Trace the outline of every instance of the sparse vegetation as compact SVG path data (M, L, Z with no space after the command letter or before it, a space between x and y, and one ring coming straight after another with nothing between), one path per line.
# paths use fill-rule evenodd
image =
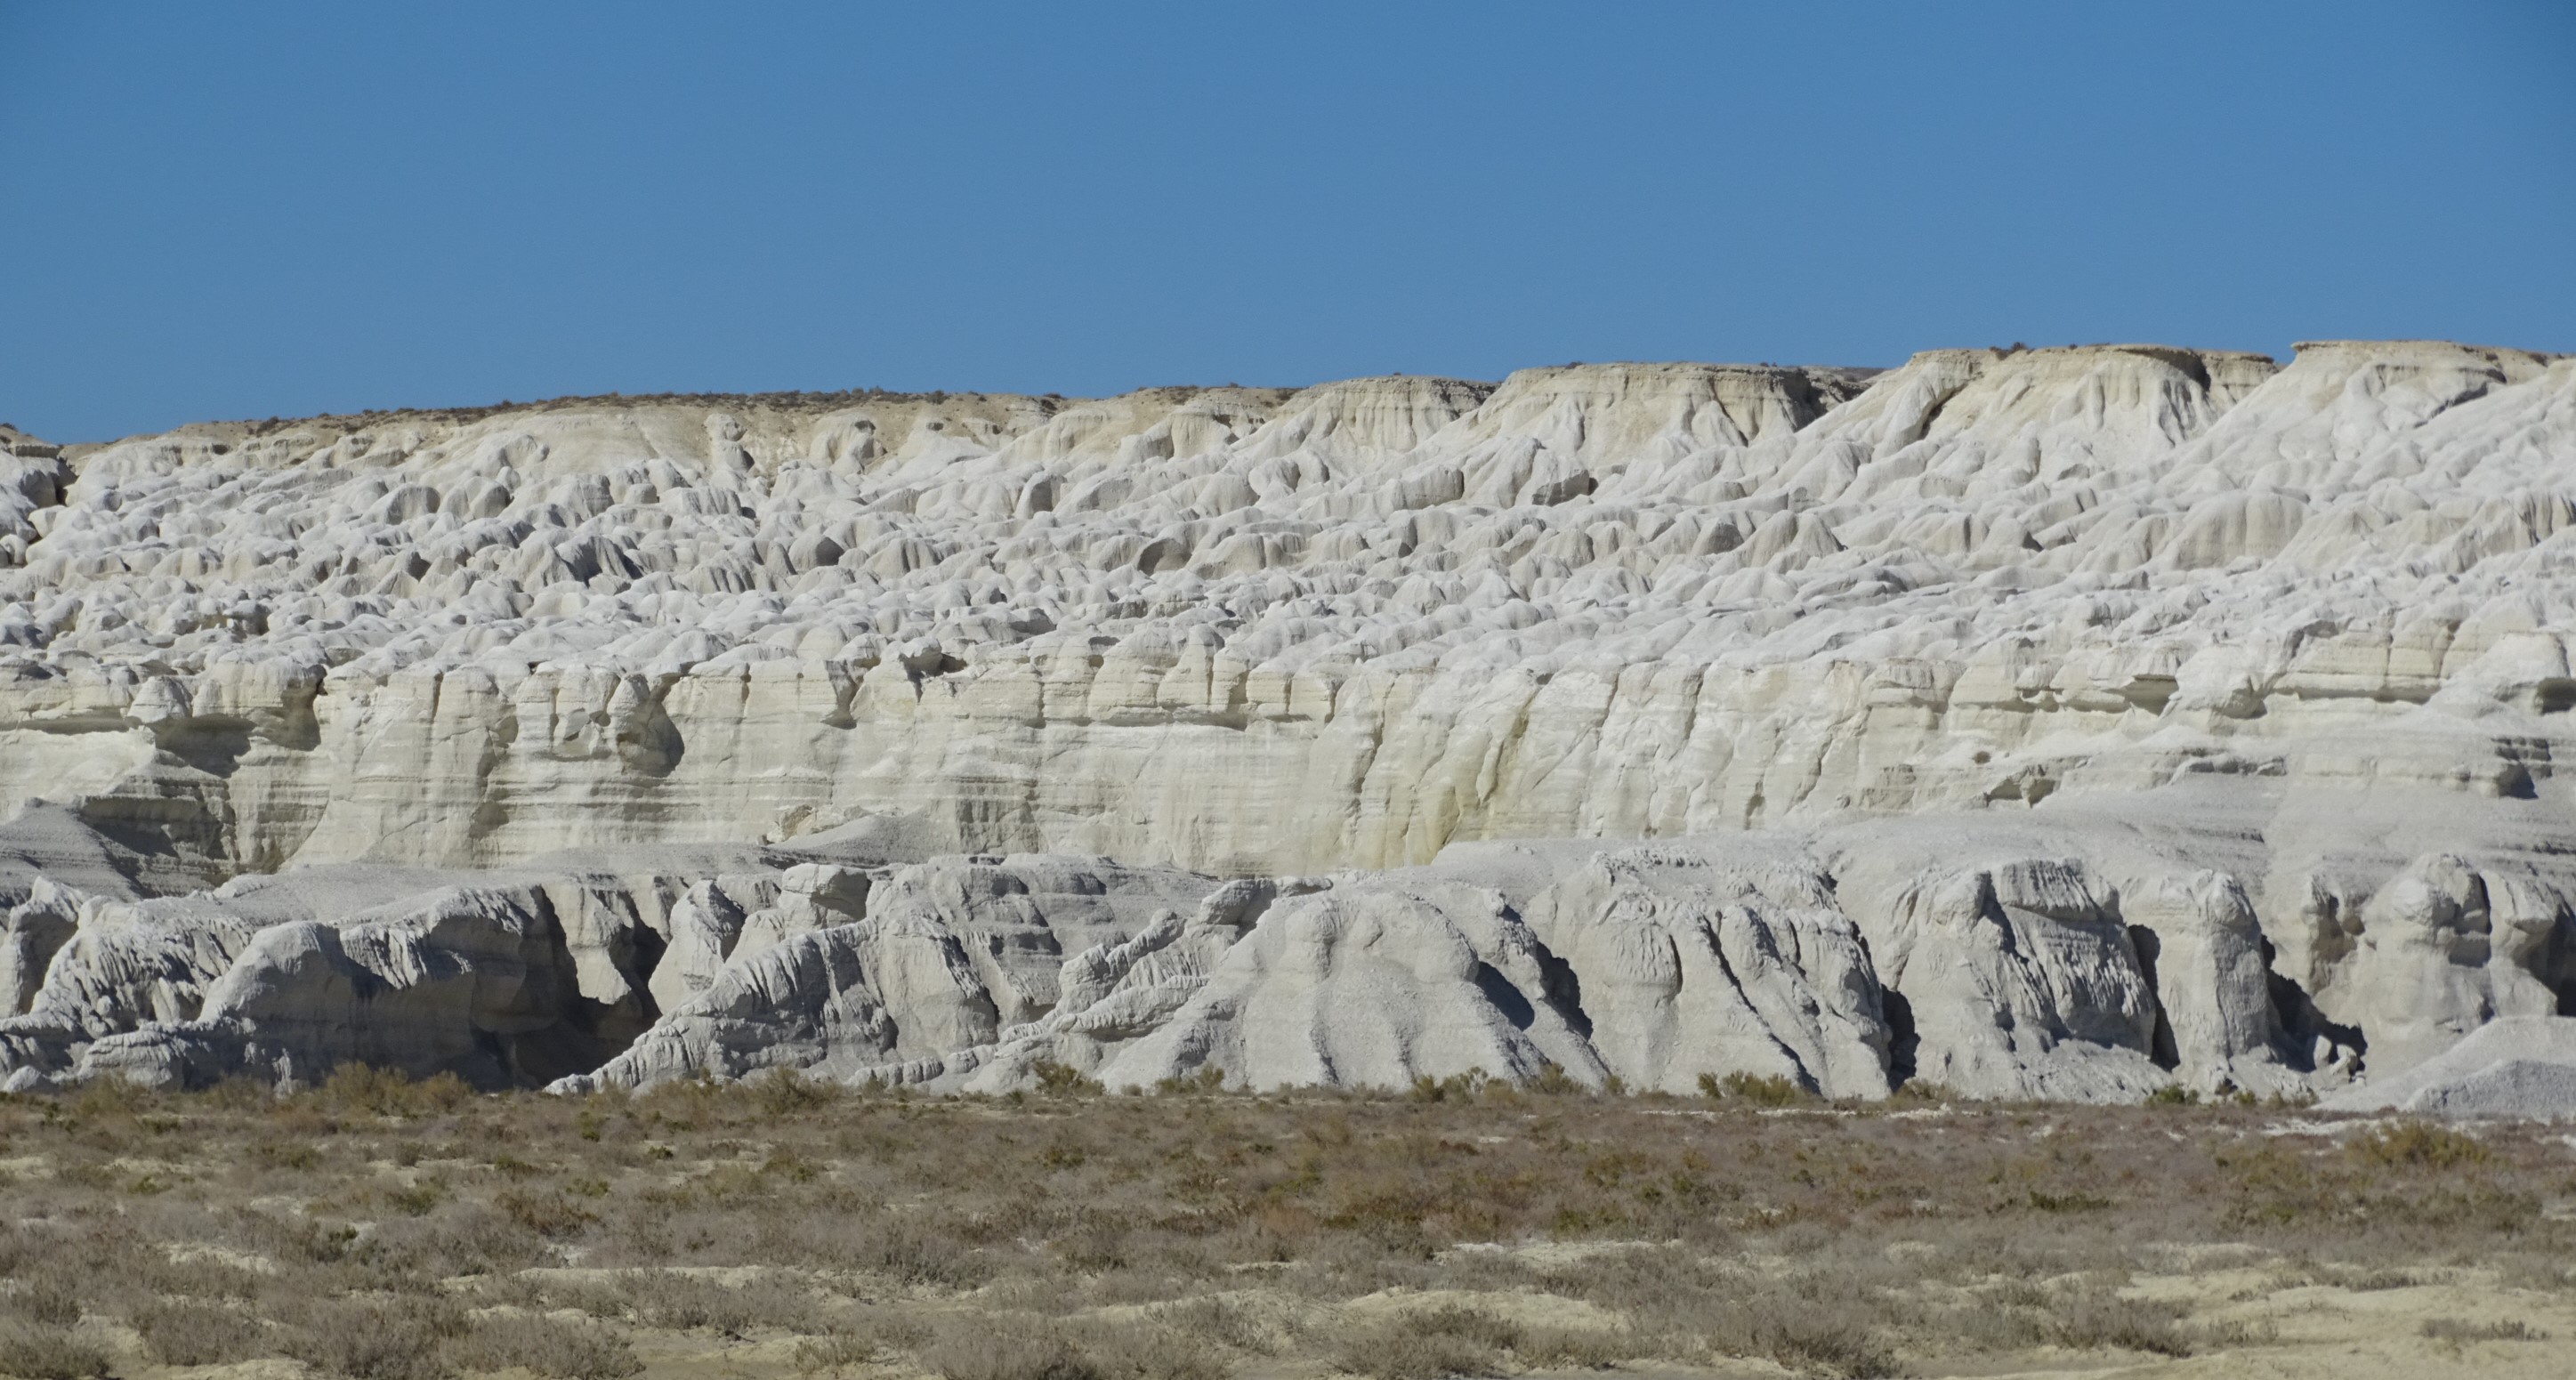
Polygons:
M937 1375L952 1380L1213 1380L1239 1368L1408 1378L1626 1366L1722 1369L1742 1361L1843 1377L1985 1367L2025 1351L2150 1360L2289 1344L2258 1306L2276 1291L2322 1287L2398 1301L2398 1341L2447 1358L2562 1331L2576 1301L2576 1223L2554 1208L2576 1195L2576 1151L2543 1130L2307 1120L2227 1101L2126 1108L2018 1107L1907 1098L1876 1106L1825 1103L1786 1079L1710 1078L1705 1101L1454 1077L1377 1095L1228 1093L1218 1070L1146 1096L1111 1096L1068 1072L1030 1097L935 1099L779 1077L588 1098L486 1097L356 1069L291 1098L239 1087L181 1096L104 1085L53 1098L0 1098L0 1373L49 1380L280 1357L355 1380L422 1380L506 1370L559 1380L622 1380L667 1356L719 1357L727 1375ZM2176 1287L2211 1250L2244 1276L2216 1292Z
M1793 1079L1779 1075L1766 1076L1735 1072L1721 1078L1708 1074L1701 1074L1698 1083L1703 1096L1744 1102L1759 1107L1785 1107L1809 1098L1813 1095Z
M2508 1320L2480 1323L2474 1323L2454 1318L2425 1320L2420 1329L2423 1336L2438 1341L2459 1344L2487 1341L2539 1341L2547 1339L2548 1335L2519 1320Z

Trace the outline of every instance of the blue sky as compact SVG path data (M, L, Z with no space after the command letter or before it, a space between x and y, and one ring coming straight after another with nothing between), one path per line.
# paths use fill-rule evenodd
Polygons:
M2576 2L2521 0L2433 3L1247 4L42 4L0 0L0 418L56 440L100 439L190 421L617 391L882 388L1104 393L1159 383L1292 383L1391 371L1496 377L1520 365L1629 357L1885 364L1932 346L2142 340L2284 353L2295 338L2425 335L2576 351Z

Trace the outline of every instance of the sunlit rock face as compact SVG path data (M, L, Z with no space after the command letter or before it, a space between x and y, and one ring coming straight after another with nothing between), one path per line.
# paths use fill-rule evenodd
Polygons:
M2492 1018L2576 1012L2576 933L2564 856L2576 554L2576 360L2430 341L2304 344L2293 361L2152 346L1930 351L1891 371L1625 363L1525 370L1497 384L1400 376L1279 389L1157 389L1099 401L945 394L583 399L511 409L225 424L70 449L0 434L0 809L12 810L0 950L28 1067L66 1075L109 1027L229 1020L232 1053L143 1041L120 1069L389 1056L349 1006L283 1026L301 984L405 987L442 945L525 981L424 995L409 1022L490 1032L438 1057L489 1080L791 1067L994 1087L1053 1061L1147 1083L1210 1064L1274 1083L1546 1068L1680 1091L1732 1071L1868 1095L1908 1076L1996 1094L2119 1096L2175 1078L2269 1090L2425 1060ZM696 844L783 848L855 828L901 859L1045 854L1116 859L1120 877L1343 878L1217 916L1178 902L1047 959L1108 945L1080 989L1119 1003L1084 1019L936 955L985 933L890 883L736 896L707 873L645 886L626 960L485 874L572 851ZM378 918L364 953L265 914L170 927L187 892L338 863L436 870L457 893ZM1497 846L1591 840L1521 888L1459 871Z

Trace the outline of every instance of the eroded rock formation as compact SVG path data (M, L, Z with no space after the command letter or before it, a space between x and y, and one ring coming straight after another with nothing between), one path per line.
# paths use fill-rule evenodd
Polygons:
M0 804L18 815L0 839L0 1058L28 1085L88 1076L302 1078L349 1058L455 1070L485 1084L743 1075L778 1066L959 1089L1011 1087L1053 1063L1134 1085L1212 1068L1253 1084L1566 1075L1681 1091L1736 1071L1864 1097L1911 1077L1986 1095L2126 1097L2173 1080L2270 1092L2403 1071L2495 1018L2576 1013L2576 890L2565 857L2576 515L2576 359L2428 342L2303 345L2295 361L2147 346L1929 352L1890 372L1685 364L1566 366L1485 383L1386 377L1289 390L1165 388L1094 402L975 395L589 399L517 408L216 425L68 450L0 433Z

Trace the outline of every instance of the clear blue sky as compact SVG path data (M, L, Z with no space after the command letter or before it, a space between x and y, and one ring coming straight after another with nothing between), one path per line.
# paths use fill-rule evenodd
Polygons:
M2141 340L2283 352L2300 337L2435 336L2576 351L2576 2L2565 0L1950 4L930 4L0 3L0 417L57 440L99 439L191 420L607 392L884 388L1106 393L1154 383L1300 383L1390 370L1494 377L1522 365L1631 357L1890 364L1926 346Z

